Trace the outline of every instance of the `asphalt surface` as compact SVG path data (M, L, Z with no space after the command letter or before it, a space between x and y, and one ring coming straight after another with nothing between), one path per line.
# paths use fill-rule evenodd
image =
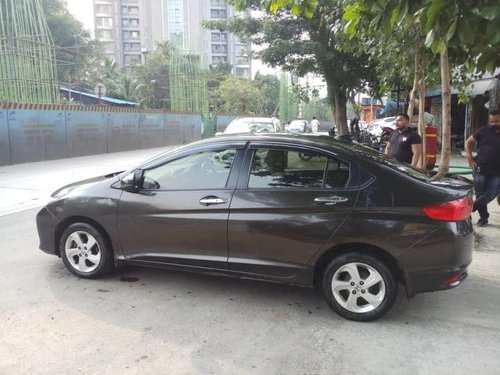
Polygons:
M69 273L58 258L39 251L35 222L36 212L53 190L65 183L126 168L161 151L156 149L0 167L0 374L330 374L498 374L500 366L500 209L495 201L490 204L490 226L476 229L476 244L469 278L456 289L440 292L421 294L408 301L401 289L395 306L385 318L371 323L350 322L335 315L323 300L319 291L253 281L169 271L126 268L103 280L81 280Z

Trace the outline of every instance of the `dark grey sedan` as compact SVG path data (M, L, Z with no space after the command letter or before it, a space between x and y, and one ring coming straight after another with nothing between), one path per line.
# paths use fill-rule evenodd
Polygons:
M275 135L223 136L190 144L165 153L131 170L75 183L57 190L52 196L53 200L37 214L37 222L41 250L61 257L67 268L80 278L96 278L108 274L117 266L125 264L181 269L274 281L303 286L319 286L333 310L345 318L362 321L373 320L383 316L396 301L398 282L405 286L407 295L455 287L463 281L472 258L473 234L471 222L471 185L455 178L432 182L426 174L360 145L343 142L326 136Z

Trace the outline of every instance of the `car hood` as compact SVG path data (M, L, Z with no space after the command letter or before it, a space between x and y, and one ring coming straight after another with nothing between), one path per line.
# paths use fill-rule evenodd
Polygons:
M115 177L124 171L115 172L101 176L98 176L83 180L72 183L59 188L51 194L51 198L57 199L67 195L74 192L81 191L89 187L94 185L99 182L106 180L110 180L110 184L114 182L119 178Z

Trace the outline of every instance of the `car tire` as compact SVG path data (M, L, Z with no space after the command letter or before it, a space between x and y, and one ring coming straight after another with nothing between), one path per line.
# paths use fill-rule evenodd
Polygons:
M327 302L336 313L345 318L356 321L370 321L378 319L385 315L392 308L397 296L397 282L393 273L385 263L373 256L358 252L352 252L335 257L328 265L323 274L323 293Z
M81 278L99 278L111 273L114 267L113 258L113 252L111 246L99 230L87 223L74 223L67 227L61 237L59 245L61 258L70 272Z

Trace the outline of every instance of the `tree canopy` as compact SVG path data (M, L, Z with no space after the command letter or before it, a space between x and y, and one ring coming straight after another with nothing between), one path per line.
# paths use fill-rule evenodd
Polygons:
M346 35L341 33L343 9L340 1L318 0L309 4L315 8L306 6L307 2L293 2L300 7L293 5L273 9L274 5L282 2L254 1L233 1L232 3L239 6L256 7L260 6L269 11L259 18L233 18L228 24L212 22L209 27L222 29L227 28L243 39L263 48L259 54L262 61L274 67L278 66L301 77L309 73L315 73L323 76L326 82L328 99L339 134L348 134L346 108L347 101L354 93L364 89L375 81L374 67L365 53L352 42L348 42Z
M101 52L102 48L99 42L91 38L90 32L84 28L82 24L70 13L61 0L41 0L42 5L48 26L50 30L55 48L57 63L58 79L60 84L71 86L80 86L93 89L96 83L93 78L97 59Z

